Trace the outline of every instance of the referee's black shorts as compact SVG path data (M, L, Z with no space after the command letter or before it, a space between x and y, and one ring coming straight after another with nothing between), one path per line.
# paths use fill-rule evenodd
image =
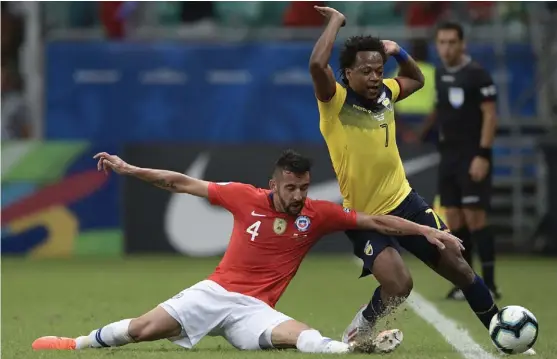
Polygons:
M473 181L469 173L471 162L477 153L477 149L467 149L462 148L440 148L441 159L438 176L438 193L440 197L441 206L445 207L470 208L484 209L488 210L490 206L492 190L492 160L490 163L488 173L482 181L477 182Z

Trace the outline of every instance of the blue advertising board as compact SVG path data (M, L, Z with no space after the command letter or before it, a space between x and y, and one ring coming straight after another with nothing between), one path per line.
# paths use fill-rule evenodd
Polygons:
M76 139L91 140L98 144L134 141L181 141L211 143L284 143L299 142L318 143L322 141L317 124L318 118L317 108L308 71L308 61L313 44L308 42L294 42L223 44L197 44L174 42L99 42L51 42L47 46L46 81L46 117L45 136L49 139ZM505 64L507 73L502 75L510 82L510 103L516 103L522 91L533 84L535 61L530 49L524 45L509 45ZM495 53L490 46L470 46L469 53L493 74L496 62ZM532 100L525 103L516 114L534 115L535 105ZM393 72L397 63L389 59L385 73ZM338 53L336 48L332 66L337 67L336 60Z

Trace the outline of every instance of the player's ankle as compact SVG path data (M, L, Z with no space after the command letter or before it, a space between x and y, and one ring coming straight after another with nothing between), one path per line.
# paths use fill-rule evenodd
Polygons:
M323 337L320 332L314 329L309 329L301 332L298 338L296 346L299 351L306 353L346 353L350 351L350 346L347 344Z
M91 342L89 338L89 336L80 336L75 339L76 344L76 348L74 349L78 350L83 349L90 348L92 343Z

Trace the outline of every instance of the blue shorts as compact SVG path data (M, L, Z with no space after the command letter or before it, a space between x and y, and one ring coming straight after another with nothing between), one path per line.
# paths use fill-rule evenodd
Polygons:
M426 238L422 236L392 236L383 234L376 231L368 230L348 230L346 233L353 245L354 254L363 260L363 267L361 276L366 276L372 273L373 264L377 256L387 247L391 247L400 252L401 248L404 248L426 264L433 267L437 266L440 256L438 249L436 246L428 242ZM428 226L442 230L446 230L447 226L435 213L422 197L412 190L400 205L389 214L403 218L419 224Z

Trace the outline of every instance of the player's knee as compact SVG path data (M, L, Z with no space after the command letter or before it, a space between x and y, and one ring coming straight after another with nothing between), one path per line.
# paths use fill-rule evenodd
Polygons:
M387 281L386 283L382 283L382 287L389 296L399 298L405 298L409 296L413 288L413 279L409 273L405 273L396 277L391 280Z
M462 211L460 208L452 207L448 207L450 208L445 208L445 218L449 227L449 228L454 229L461 228L465 226L466 224Z
M479 231L477 230L483 229L486 225L486 212L482 209L463 209L464 216L466 224L470 232Z
M139 342L150 341L173 337L180 335L181 331L181 327L176 323L171 325L162 321L158 321L151 318L140 317L138 318L132 319L129 326L128 333L135 342Z
M475 278L475 274L473 270L463 257L461 253L457 253L459 254L452 256L448 261L444 261L449 268L451 282L456 286L460 288L465 288L472 284Z
M128 333L132 339L136 342L147 341L149 335L148 330L149 332L149 320L141 317L135 318L131 320L128 330Z

